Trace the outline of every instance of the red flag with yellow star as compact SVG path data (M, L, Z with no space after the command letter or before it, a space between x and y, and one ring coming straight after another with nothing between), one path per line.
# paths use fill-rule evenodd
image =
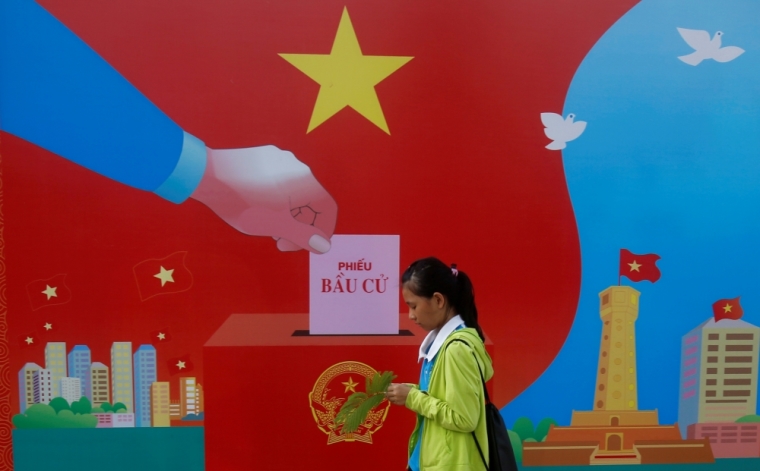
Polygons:
M729 299L721 299L712 304L715 322L717 322L723 319L740 319L743 314L743 309L740 304L740 297Z
M161 259L151 259L138 263L133 269L140 298L144 301L154 296L181 292L189 290L193 283L193 278L192 274L185 265L186 251L179 251Z
M71 292L65 282L66 274L59 274L49 278L36 280L27 284L26 290L33 311L44 307L68 303L71 299Z
M194 366L189 354L186 354L178 357L167 359L167 364L170 374L187 373L193 370Z
M634 282L638 282L646 280L653 283L659 280L661 274L659 269L655 264L661 257L655 253L641 255L635 254L626 249L620 249L619 276L625 276Z

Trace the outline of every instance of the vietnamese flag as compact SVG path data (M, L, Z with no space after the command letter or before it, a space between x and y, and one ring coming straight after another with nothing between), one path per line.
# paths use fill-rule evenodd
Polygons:
M740 304L740 297L729 299L721 299L713 303L712 307L715 321L717 322L723 319L740 319L743 314L743 310Z
M626 249L620 249L619 276L625 276L634 282L639 282L645 280L649 281L653 283L659 280L661 274L659 269L655 264L661 257L656 254L647 254L641 255L635 254Z
M188 291L193 283L193 276L185 265L186 251L179 251L161 259L151 259L138 263L133 269L140 298L144 301L154 296Z
M33 311L44 307L68 303L71 299L71 292L65 282L66 274L59 274L49 278L36 280L27 284L26 290Z
M189 354L186 354L181 356L173 358L167 360L167 364L170 374L172 375L180 373L187 373L193 370L194 366Z

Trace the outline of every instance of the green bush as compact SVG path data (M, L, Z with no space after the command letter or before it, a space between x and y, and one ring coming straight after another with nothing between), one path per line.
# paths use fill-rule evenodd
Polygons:
M13 425L19 429L67 428L95 428L97 424L97 417L90 415L76 415L70 410L66 409L60 410L57 414L55 409L49 405L45 404L32 404L24 413L14 415L12 419Z

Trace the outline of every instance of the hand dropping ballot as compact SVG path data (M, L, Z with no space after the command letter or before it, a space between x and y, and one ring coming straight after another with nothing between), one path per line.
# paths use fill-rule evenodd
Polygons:
M311 335L392 334L399 334L399 279L400 237L396 235L333 235L331 249L325 254L310 254L310 294L309 329Z

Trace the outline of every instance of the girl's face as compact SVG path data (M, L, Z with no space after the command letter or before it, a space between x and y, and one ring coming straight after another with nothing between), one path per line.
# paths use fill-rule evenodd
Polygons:
M402 288L402 295L409 309L409 318L426 331L431 331L441 327L448 321L447 317L446 300L442 294L435 292L431 298L420 297L415 294L404 285Z

